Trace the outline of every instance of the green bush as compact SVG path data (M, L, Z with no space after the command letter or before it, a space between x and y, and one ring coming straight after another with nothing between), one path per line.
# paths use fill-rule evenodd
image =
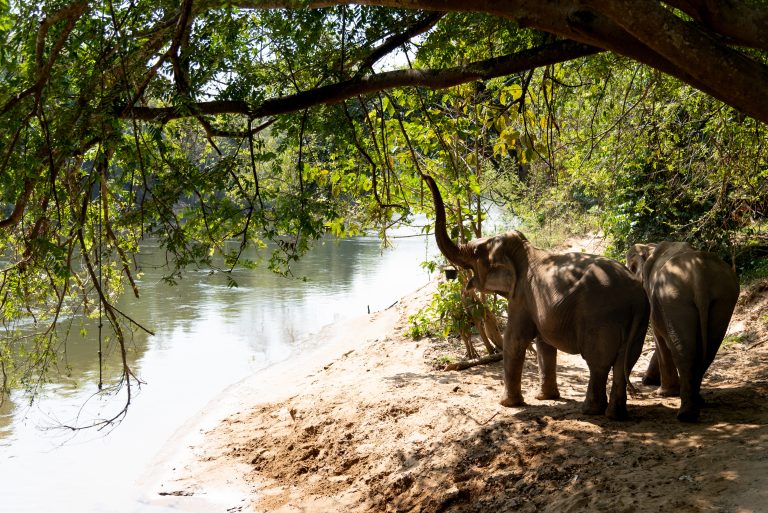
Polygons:
M472 332L474 328L474 319L483 317L484 311L489 310L498 317L505 311L506 302L493 296L488 296L484 303L472 295L468 296L463 294L464 285L461 279L439 283L437 291L433 296L430 305L419 312L408 317L409 324L408 333L410 337L416 339L428 336L438 336L444 338L464 332Z

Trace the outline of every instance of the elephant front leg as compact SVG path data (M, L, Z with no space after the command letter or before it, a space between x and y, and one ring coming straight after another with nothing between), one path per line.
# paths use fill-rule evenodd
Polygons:
M559 399L560 395L557 383L557 349L543 341L539 336L536 340L537 357L540 379L540 392L535 398L539 400L546 400Z
M507 340L505 339L503 347L503 360L505 392L500 404L507 407L516 406L520 406L525 404L521 389L522 372L524 364L525 352L530 341L526 341L521 339Z

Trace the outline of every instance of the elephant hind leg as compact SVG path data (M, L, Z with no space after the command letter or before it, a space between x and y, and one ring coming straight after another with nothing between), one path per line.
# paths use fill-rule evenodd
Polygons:
M690 400L681 400L681 406L678 411L677 418L680 422L697 422L699 417L701 405L701 396L697 393L695 397Z
M605 414L608 403L606 396L606 385L610 367L606 367L594 365L588 363L590 373L589 382L587 393L582 409L583 413L589 415Z
M658 351L654 350L646 371L642 380L642 385L653 386L661 386L661 378L659 358Z
M680 395L680 379L678 375L678 370L666 338L658 331L654 329L655 351L655 355L658 355L658 359L660 374L660 387L655 394L664 397L672 397Z
M721 298L712 303L707 311L706 334L699 332L696 338L695 350L688 356L687 361L679 362L681 387L680 393L681 399L681 405L677 417L681 422L697 422L700 410L706 404L701 394L701 385L704 375L713 361L727 330L737 295L730 298ZM706 336L706 341L701 337Z
M691 357L691 361L681 362L680 369L680 392L681 402L677 417L680 422L696 422L698 419L703 400L700 393L702 376L701 367L702 363L699 353Z
M628 418L627 403L627 382L628 376L625 376L624 369L624 351L620 351L613 366L613 375L612 384L608 406L606 411L606 415L613 420L624 420Z
M715 357L726 334L735 302L730 298L720 298L710 304L708 311L708 317L707 336L703 366L701 370L702 377L705 374Z
M680 375L681 383L680 395L681 399L681 404L677 416L678 420L682 422L695 422L698 420L701 408L705 407L705 402L701 394L701 384L705 370L703 367L702 359L699 355L695 355L690 363L681 369Z

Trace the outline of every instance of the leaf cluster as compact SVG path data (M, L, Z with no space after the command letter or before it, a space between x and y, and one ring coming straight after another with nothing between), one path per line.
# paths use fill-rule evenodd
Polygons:
M498 317L502 316L506 308L506 301L495 296L489 296L482 300L477 296L466 294L463 289L465 285L459 280L439 282L437 290L433 295L430 304L419 312L408 317L408 334L411 338L418 339L426 337L438 337L445 338L475 331L476 319L482 319L489 312Z

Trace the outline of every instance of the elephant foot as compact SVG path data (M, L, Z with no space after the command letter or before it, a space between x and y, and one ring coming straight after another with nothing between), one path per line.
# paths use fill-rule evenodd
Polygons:
M500 402L501 405L507 407L523 406L526 404L521 394L520 396L515 397L505 396Z
M687 410L680 409L677 415L677 419L681 422L689 423L693 423L698 421L699 413L699 409L685 409Z
M549 391L541 390L539 394L535 396L537 400L555 400L560 399L560 395L559 390L555 389L554 391Z
M680 395L679 387L660 387L654 392L656 396L665 397L676 397Z
M661 385L661 381L660 376L656 375L652 375L646 374L642 379L642 384L648 386L659 386Z
M601 415L606 413L606 403L589 402L585 402L582 407L582 413L586 415Z
M608 419L620 421L629 419L628 411L626 405L620 405L622 406L614 405L609 405L605 413Z

